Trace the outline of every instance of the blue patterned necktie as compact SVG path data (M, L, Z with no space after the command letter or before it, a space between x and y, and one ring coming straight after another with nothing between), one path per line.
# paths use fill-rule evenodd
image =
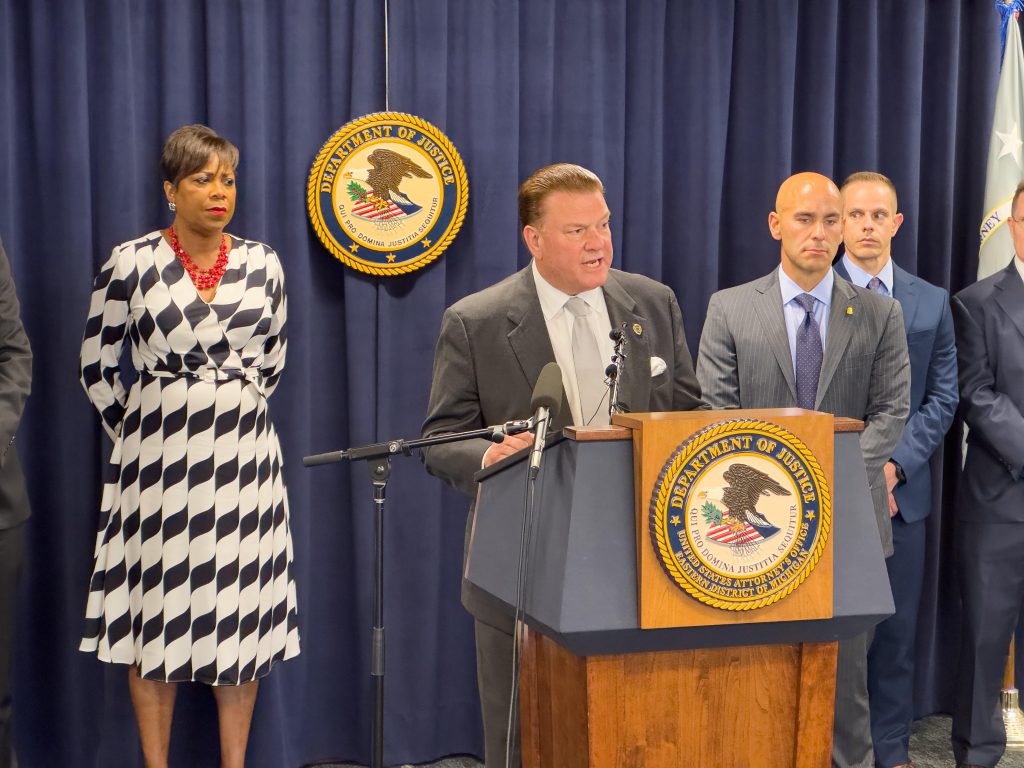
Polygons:
M805 293L792 299L805 311L805 316L796 332L795 360L797 407L814 410L816 395L823 356L823 348L819 325L815 319L813 312L816 300L812 295Z
M870 290L884 296L889 294L884 284L876 275L869 280L866 287Z

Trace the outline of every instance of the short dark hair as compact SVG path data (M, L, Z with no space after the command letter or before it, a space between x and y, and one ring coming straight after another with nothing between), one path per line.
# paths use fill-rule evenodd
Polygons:
M1011 203L1010 214L1011 218L1013 216L1016 205L1018 199L1024 191L1024 180L1022 180L1017 186L1013 197Z
M209 127L199 124L181 126L170 134L164 144L160 163L165 180L176 186L182 178L201 170L213 155L233 170L238 166L239 152L236 146L228 140L220 136Z
M861 171L850 174L843 182L840 188L840 193L845 192L846 188L851 184L864 182L885 184L891 190L894 200L894 205L898 211L896 187L890 178L881 173L868 171Z
M521 185L518 192L518 210L521 229L534 224L541 218L541 210L544 199L551 194L558 191L577 192L599 192L603 195L605 190L599 177L591 171L578 165L566 163L557 163L542 167L530 175Z

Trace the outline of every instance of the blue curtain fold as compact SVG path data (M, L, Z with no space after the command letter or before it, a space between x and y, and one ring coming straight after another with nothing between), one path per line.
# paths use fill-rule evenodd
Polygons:
M0 0L0 232L12 261L28 331L36 353L34 389L18 439L33 501L16 659L16 729L21 765L142 766L124 671L76 651L96 533L101 470L110 448L77 381L77 358L93 276L114 245L168 223L157 161L164 136L186 122L205 122L241 147L238 208L230 232L270 243L282 257L290 303L290 357L269 409L283 442L296 557L302 655L276 669L260 687L249 754L255 768L369 758L373 506L365 465L303 469L304 454L418 434L430 385L433 348L445 306L527 264L516 221L516 187L529 172L550 161L572 161L593 168L606 182L618 266L663 280L679 295L691 350L695 355L708 299L715 290L763 275L779 262L766 222L780 180L795 170L818 170L839 180L856 170L880 170L894 179L907 220L893 244L896 262L953 292L974 280L988 138L999 62L999 17L989 0L738 0L698 3L663 0L389 0L390 46L385 46L384 0ZM389 488L386 515L387 763L423 762L446 754L482 752L470 621L457 600L467 500L430 478L415 459L397 459ZM461 153L470 179L470 207L461 232L442 258L411 275L379 280L342 267L318 242L306 214L306 175L320 147L345 121L387 108L420 116L442 129ZM950 568L959 447L952 436L939 458L919 645L918 715L950 710L959 602ZM217 766L215 707L203 686L181 687L171 758L175 765Z

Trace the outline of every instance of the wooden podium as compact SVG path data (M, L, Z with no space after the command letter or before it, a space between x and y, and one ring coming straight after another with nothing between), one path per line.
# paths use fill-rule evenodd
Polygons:
M892 612L892 600L858 439L859 422L790 409L619 416L613 428L567 429L567 439L549 444L537 483L535 523L531 535L520 685L522 756L524 768L657 768L681 765L757 768L829 766L830 761L837 639L863 632ZM832 524L826 548L810 575L790 594L765 607L735 612L702 604L673 584L656 560L646 522L651 487L670 453L694 432L713 423L746 417L781 425L813 447L814 455L835 452L827 481L832 493ZM466 570L469 581L512 606L526 469L522 459L509 459L478 474L481 484Z

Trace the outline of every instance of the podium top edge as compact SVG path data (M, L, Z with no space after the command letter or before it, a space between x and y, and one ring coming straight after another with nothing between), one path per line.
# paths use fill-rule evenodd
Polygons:
M859 432L864 430L865 426L864 421L858 419L847 417L834 417L834 432Z
M568 438L579 442L632 440L633 432L629 427L612 425L594 426L570 426L564 428L564 433Z
M596 440L611 440L628 439L620 430L628 432L642 427L645 422L656 421L671 421L692 419L696 417L705 422L709 414L721 414L723 419L750 418L769 420L778 417L794 417L816 415L831 415L826 413L797 408L765 408L763 409L731 409L640 413L626 414L618 414L613 417L614 424L609 427L567 427L565 433L568 437L579 441ZM858 419L838 416L832 416L835 433L859 432L864 430L864 422Z

